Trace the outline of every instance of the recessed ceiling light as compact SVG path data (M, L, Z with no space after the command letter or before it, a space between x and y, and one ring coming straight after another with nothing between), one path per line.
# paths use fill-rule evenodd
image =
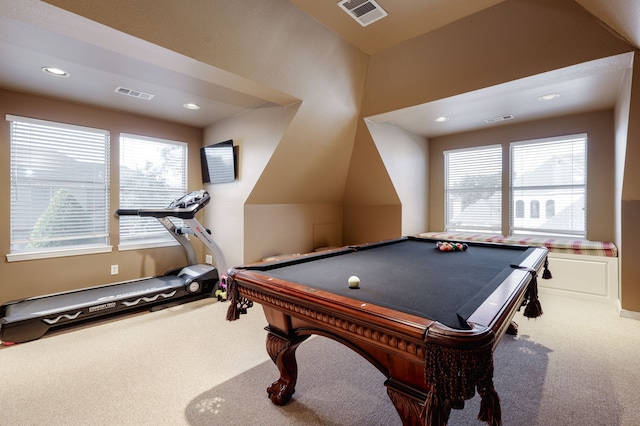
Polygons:
M438 122L443 122L448 121L448 117L447 117L442 116L437 118L433 121Z
M200 106L194 103L187 103L183 104L183 107L187 109L196 110L200 109Z
M69 77L70 75L69 73L61 69L54 67L44 67L43 66L42 71L49 75L60 77Z
M555 99L559 97L560 95L556 93L551 93L553 94L547 94L539 97L538 100L541 101L547 101Z

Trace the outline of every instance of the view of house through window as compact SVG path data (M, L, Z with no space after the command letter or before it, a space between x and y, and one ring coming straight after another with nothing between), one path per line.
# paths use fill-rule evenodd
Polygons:
M586 134L566 136L510 143L509 182L504 184L509 189L510 199L502 201L502 146L496 145L445 151L445 231L502 233L502 215L503 207L508 209L510 221L509 235L537 235L586 237L586 154L587 138Z
M120 208L151 208L166 207L171 201L184 195L187 191L187 143L126 134L122 134L120 140ZM135 216L123 216L119 218L120 234L120 245L159 244L176 242L156 218L143 218ZM176 226L181 226L181 220L172 220Z
M109 200L109 133L104 130L83 127L7 115L6 119L10 122L10 182L11 190L10 209L11 220L10 233L12 254L108 246Z
M511 201L515 208L515 215L511 215L511 235L546 235L586 237L586 150L587 138L585 134L567 136L512 143L510 147Z

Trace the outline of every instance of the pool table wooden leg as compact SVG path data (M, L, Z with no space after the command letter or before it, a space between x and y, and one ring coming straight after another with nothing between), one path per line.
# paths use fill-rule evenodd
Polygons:
M421 425L420 415L422 408L417 400L391 387L387 387L387 392L397 411L402 420L403 426Z
M451 408L449 401L442 401L443 404L438 411L442 414L435 423L430 423L424 419L424 404L427 399L427 394L402 384L395 380L390 379L385 382L388 396L393 403L402 421L403 426L415 426L419 425L440 426L446 426L449 416Z
M290 400L295 391L295 387L297 380L297 362L295 358L295 352L298 346L310 336L302 336L289 338L281 336L270 331L267 335L267 341L266 345L268 354L276 365L280 372L280 378L269 386L267 390L270 400L276 405L284 405Z

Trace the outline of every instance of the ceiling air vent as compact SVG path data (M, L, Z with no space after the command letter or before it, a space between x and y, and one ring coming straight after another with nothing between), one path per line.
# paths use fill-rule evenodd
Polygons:
M502 115L504 116L499 116L487 119L485 119L485 122L488 123L493 123L501 121L508 120L515 118L513 115Z
M114 92L121 94L141 99L145 100L149 100L153 98L155 96L152 94L147 93L140 91L134 90L121 87L117 87Z
M338 4L346 13L363 26L366 26L387 16L387 12L374 0L341 0Z

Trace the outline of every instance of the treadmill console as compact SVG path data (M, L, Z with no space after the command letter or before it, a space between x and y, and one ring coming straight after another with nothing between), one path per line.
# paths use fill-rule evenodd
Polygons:
M200 190L191 192L173 201L165 208L122 209L116 209L116 215L121 216L130 215L128 216L136 215L142 217L154 217L158 218L167 217L174 217L184 219L194 218L195 214L207 204L210 200L210 196L206 190Z

